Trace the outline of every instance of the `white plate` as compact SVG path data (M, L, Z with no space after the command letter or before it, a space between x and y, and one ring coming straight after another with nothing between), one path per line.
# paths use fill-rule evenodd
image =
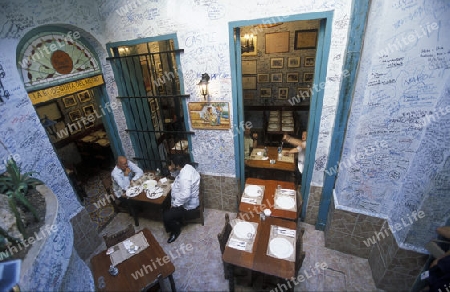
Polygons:
M276 199L276 203L280 208L285 209L290 209L294 207L295 205L295 200L291 197L284 196L280 196Z
M156 199L162 196L163 194L163 190L159 187L154 188L156 189L150 190L146 189L144 190L146 194L147 198L152 199Z
M287 127L283 126L282 129L282 131L292 131L295 129L292 127L287 126L289 127Z
M251 223L247 222L238 222L234 227L233 229L236 236L242 239L248 239L253 237L255 233L255 229L253 225Z
M278 128L278 124L269 124L268 128L270 129L274 129Z
M142 184L142 188L145 190L151 190L155 189L157 185L157 181L155 180L147 180Z
M142 192L142 190L141 186L132 186L134 187L129 187L126 191L126 196L129 197L134 197L138 195Z
M244 193L250 197L258 197L262 195L262 190L259 186L255 185L249 185L245 188Z
M294 250L292 245L287 239L283 238L274 238L270 241L269 246L270 252L280 259L285 259L291 256Z
M270 117L269 120L269 122L278 122L279 120L279 118L277 117Z

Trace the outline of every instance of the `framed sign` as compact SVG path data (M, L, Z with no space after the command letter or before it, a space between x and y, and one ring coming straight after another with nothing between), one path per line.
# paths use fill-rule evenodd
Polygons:
M271 76L271 82L275 82L280 83L282 82L282 73L272 73Z
M69 115L71 122L74 122L80 119L81 119L82 115L80 110L78 109L70 112L69 111Z
M244 93L243 98L246 99L254 99L255 95L256 94L252 91L244 91Z
M258 79L258 83L263 83L271 81L269 79L269 74L259 74L257 75Z
M315 64L315 57L305 57L304 60L304 66L307 67L313 67Z
M271 88L261 88L260 91L260 97L263 98L271 98Z
M269 33L265 35L265 41L266 51L265 51L267 54L272 53L284 53L289 52L289 31L284 31L286 32Z
M64 104L65 108L67 108L73 106L77 104L77 101L74 95L68 95L70 96L63 97L62 100Z
M288 66L286 67L291 68L300 67L300 65L301 57L289 57L288 60Z
M285 88L279 88L278 91L278 99L287 99L288 95L288 89L287 87Z
M247 89L256 89L257 84L256 79L257 81L256 76L243 76L242 79L242 85L244 90Z
M255 60L243 60L242 63L242 73L243 75L250 74L256 74L256 69L257 61Z
M188 105L189 114L192 128L201 129L224 130L228 130L230 127L230 121L229 102L190 102Z
M294 49L296 50L303 49L314 49L316 48L317 40L317 35L318 31L317 29L314 29L310 30L299 30L295 31Z
M287 82L299 82L299 77L298 73L287 73L286 76Z
M313 82L314 77L314 73L304 73L303 80L303 82L308 83Z
M278 58L271 58L270 61L270 68L273 69L279 69L283 68L284 64L284 58L280 57L276 57Z
M85 91L78 93L78 95L77 96L80 102L81 103L86 102L91 100L91 96L89 90L85 90Z

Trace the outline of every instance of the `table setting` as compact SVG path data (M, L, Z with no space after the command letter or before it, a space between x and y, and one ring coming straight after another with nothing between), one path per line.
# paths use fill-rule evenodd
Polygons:
M276 189L274 199L275 204L274 207L275 209L279 209L291 211L296 211L296 191L292 189Z
M271 225L269 240L269 243L267 249L267 255L275 258L287 260L295 263L295 256L296 234L296 230L282 227L274 225Z
M149 199L156 199L162 196L166 196L170 191L170 187L171 181L166 178L162 178L158 180L154 179L156 178L154 174L149 172L150 173L145 173L142 177L135 181L132 181L129 188L126 191L126 196L130 198L135 197L144 192L146 197Z
M244 191L241 197L241 202L244 203L256 205L261 205L262 200L264 195L265 187L264 185L256 185L246 184L245 187Z
M282 155L279 155L277 160L281 162L295 163L293 162L295 161L294 154L289 153L289 150L282 150Z
M233 219L230 223L233 228L227 243L227 246L236 249L248 252L252 252L253 248L253 244L255 239L256 233L258 227L258 223L245 221L240 219Z
M250 159L255 160L268 160L269 158L268 156L264 156L265 149L261 148L254 148L251 153L250 158Z
M149 246L149 245L142 231L129 238L111 247L105 253L110 256L112 266L116 266L122 262L135 255L139 253Z

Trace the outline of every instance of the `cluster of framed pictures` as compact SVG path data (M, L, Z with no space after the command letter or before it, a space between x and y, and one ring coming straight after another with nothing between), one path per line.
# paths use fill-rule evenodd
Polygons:
M286 73L286 77L283 82L283 73L277 72L278 73L262 74L257 74L257 78L253 76L247 77L243 77L243 83L247 85L243 89L256 89L256 83L265 83L269 82L274 83L280 83L284 82L291 83L297 83L299 82L310 83L313 81L314 73L303 73L302 79L297 72Z
M284 67L284 58L282 57L274 57L270 59L270 68L273 69L283 69ZM298 57L288 57L287 60L287 68L296 68L301 67L301 59L302 59L299 55ZM305 56L307 57L303 57L303 65L305 67L313 67L315 64L315 57L311 57Z
M282 87L278 88L278 92L276 92L272 93L272 88L270 87L261 87L259 91L259 94L260 98L272 98L273 94L276 94L277 99L287 99L291 96L297 96L303 99L307 99L310 98L310 92L311 92L310 88L306 87L300 87L296 89L297 91L296 93L292 93L289 96L289 87ZM255 92L253 91L244 91L244 99L254 99L255 97Z

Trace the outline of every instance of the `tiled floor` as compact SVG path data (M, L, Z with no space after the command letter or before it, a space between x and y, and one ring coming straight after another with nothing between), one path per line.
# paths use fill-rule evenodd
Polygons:
M224 224L224 211L205 209L205 227L198 224L192 224L184 227L180 237L172 244L165 243L168 237L161 222L152 221L145 219L140 219L140 227L135 227L136 231L147 227L153 234L165 251L170 257L176 268L174 275L177 291L228 291L228 281L224 279L222 261L217 236ZM303 274L305 280L295 286L295 291L380 291L375 286L371 274L370 268L367 260L325 248L324 243L324 235L322 231L318 231L311 225L300 223L305 228L304 241L304 249L306 256L298 275ZM120 213L101 231L101 235L118 231L134 220L126 213ZM276 286L269 286L265 289L261 288L260 280L252 287L248 287L245 281L237 280L236 291L284 291L279 288L275 290ZM194 247L192 251L183 252L181 245L190 244ZM316 263L325 263L328 267L324 270L314 269ZM105 243L97 248L94 254L106 249ZM165 280L164 291L170 291L169 280ZM136 271L118 271L132 274ZM230 218L235 218L235 214L230 214Z

